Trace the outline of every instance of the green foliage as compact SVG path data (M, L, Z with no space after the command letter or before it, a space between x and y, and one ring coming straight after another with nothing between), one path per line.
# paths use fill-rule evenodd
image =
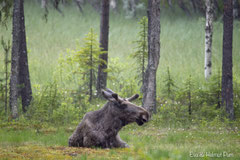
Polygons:
M148 58L148 21L147 17L144 16L138 23L139 23L139 26L140 30L138 33L137 40L133 41L136 46L135 48L135 52L134 52L129 56L135 60L135 64L133 64L137 67L133 68L136 70L137 74L138 75L134 78L139 82L137 83L143 85L144 77L144 76L146 69Z
M94 32L92 28L91 28L89 32L83 40L81 46L77 46L77 50L68 50L68 55L64 58L60 55L59 62L58 71L57 71L60 77L62 83L75 83L74 89L77 86L82 94L86 94L89 95L89 99L92 99L93 94L95 94L93 91L97 87L95 86L96 82L97 73L98 65L101 63L106 63L105 61L99 58L100 55L104 53L99 46L101 46L100 45L97 39L97 35ZM64 81L63 77L67 78Z
M214 74L206 85L207 85L208 92L207 90L206 95L206 101L208 105L214 105L217 107L215 108L220 108L221 102L221 82L222 84L221 79L221 72L220 70L216 73L218 74Z
M5 26L6 28L7 26L6 24L8 20L11 16L11 11L13 4L13 0L0 0L0 24Z
M239 99L240 95L240 80L237 80L235 76L233 77L235 77L233 81L233 93L234 97L233 101L234 100L233 104L234 104L235 117L238 117L236 118L240 117L240 97Z
M137 82L136 84L136 79L131 75L125 76L123 75L124 71L128 70L129 68L129 66L124 63L119 61L119 58L111 58L109 61L108 70L107 68L108 74L108 88L110 88L123 97L129 97L139 92L139 86Z
M170 70L168 66L167 69L167 73L163 82L164 87L163 87L161 91L163 96L166 98L172 99L173 100L175 98L176 94L177 86L175 85L175 81L174 81L170 72Z
M29 110L25 116L28 119L33 121L38 125L43 123L62 124L70 124L75 123L75 122L80 120L84 113L80 114L81 110L81 108L80 107L76 107L73 102L73 98L70 95L70 91L64 90L58 87L58 86L55 81L55 83L51 83L43 87L38 86L34 85L34 100L29 108Z
M10 75L9 70L9 66L10 62L9 57L10 49L11 47L10 42L9 40L7 44L4 40L2 36L1 43L2 47L4 51L4 59L3 61L4 67L3 69L5 70L0 70L0 114L2 114L4 113L7 118L8 114L8 97L9 97L8 93L9 87L8 83Z

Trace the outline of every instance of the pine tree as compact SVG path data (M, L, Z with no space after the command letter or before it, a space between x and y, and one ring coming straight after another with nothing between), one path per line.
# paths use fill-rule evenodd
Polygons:
M148 46L147 40L148 22L147 16L146 18L145 16L139 21L140 29L140 30L138 34L138 40L134 41L134 42L136 45L136 51L130 55L131 57L135 59L137 66L137 74L138 72L136 79L138 79L141 84L143 85L144 77L147 64L148 55L148 51L147 44Z
M173 100L174 100L174 96L175 98L174 94L176 90L177 86L176 86L174 81L171 75L169 67L167 67L167 73L166 77L163 82L165 87L162 89L164 95L167 95L167 97Z
M99 42L97 40L97 34L95 34L92 28L91 28L89 33L86 36L83 41L83 45L80 49L80 51L76 52L73 58L75 62L79 64L79 68L78 68L83 80L88 83L88 89L89 99L91 102L93 94L93 90L94 86L96 89L96 77L97 69L99 64L106 63L105 61L99 58L100 55L104 53L99 46Z
M9 55L10 49L11 47L10 42L9 40L7 44L3 39L2 37L1 43L4 50L4 57L5 55L4 62L4 69L5 67L4 75L5 73L4 82L5 80L4 89L5 93L4 94L4 99L5 113L7 117L8 115L8 86L9 72L8 68L9 64L11 61L9 59Z

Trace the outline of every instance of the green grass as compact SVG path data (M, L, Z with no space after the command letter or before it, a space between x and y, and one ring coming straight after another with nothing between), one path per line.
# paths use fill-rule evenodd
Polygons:
M124 128L120 133L121 138L130 145L130 149L97 149L71 148L67 147L67 141L72 132L68 132L63 129L57 129L52 132L47 132L47 130L36 133L34 129L14 130L10 128L2 128L0 132L0 151L8 149L7 154L0 153L0 159L7 159L17 153L17 158L24 156L28 159L36 155L35 159L43 159L51 157L62 156L64 160L70 157L74 159L81 159L85 158L90 159L117 159L115 158L124 159L157 159L155 160L164 159L177 159L181 160L194 159L189 156L203 153L205 155L204 159L225 159L227 158L220 154L224 154L232 157L226 159L240 159L240 134L236 131L219 128L215 129L209 128L202 129L196 128L183 129L183 128L174 129L170 128L162 128L154 127L150 124L139 128L136 124L133 124ZM45 152L46 148L48 150L48 154L39 156L36 152ZM216 154L220 156L220 158L216 158Z

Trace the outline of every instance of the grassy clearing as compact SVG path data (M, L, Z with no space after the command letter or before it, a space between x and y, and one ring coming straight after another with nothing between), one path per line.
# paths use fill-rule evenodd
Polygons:
M191 156L201 156L202 153L205 159L240 159L240 133L236 130L226 130L226 128L208 128L202 129L193 127L188 129L180 128L176 129L170 128L161 128L155 127L150 123L143 127L138 127L134 124L126 127L120 132L121 138L131 146L127 149L110 149L78 148L71 148L67 147L67 140L73 130L66 130L62 128L46 130L43 130L37 133L34 129L28 129L16 130L9 128L2 128L0 132L0 159L150 159L180 159L184 160L188 159L192 159Z

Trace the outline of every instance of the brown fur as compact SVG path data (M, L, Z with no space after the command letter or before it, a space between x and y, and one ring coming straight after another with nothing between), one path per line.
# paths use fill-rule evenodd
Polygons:
M120 98L117 94L112 91L108 89L106 91L102 91L103 96L109 101L101 109L92 112L88 112L85 116L69 139L69 146L74 147L95 147L108 148L129 147L126 143L120 139L118 133L122 127L130 123L135 122L139 125L142 125L149 120L149 113L145 109L134 104L129 101L138 98L138 95L134 95L128 99L124 99Z

